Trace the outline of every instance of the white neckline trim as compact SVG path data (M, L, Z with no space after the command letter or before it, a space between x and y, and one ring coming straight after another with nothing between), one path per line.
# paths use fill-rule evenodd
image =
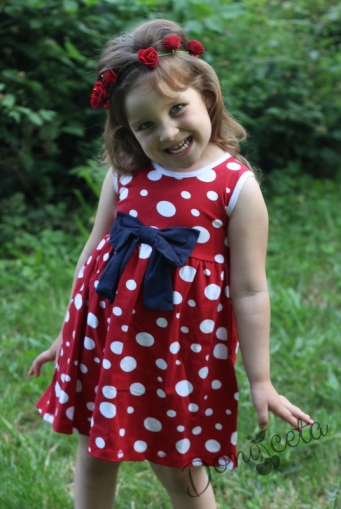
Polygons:
M209 164L197 170L189 172L185 172L169 171L162 167L159 163L152 161L151 162L154 168L166 176L177 178L183 178L200 176L207 171L210 170L219 165L228 159L232 157L227 151L223 156Z

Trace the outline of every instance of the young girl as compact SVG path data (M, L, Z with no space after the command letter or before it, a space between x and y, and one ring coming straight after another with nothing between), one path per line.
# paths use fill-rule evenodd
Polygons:
M269 410L297 429L297 418L312 425L310 417L277 393L269 378L269 299L265 271L268 219L264 200L249 164L239 153L239 140L245 138L245 130L225 111L218 79L212 67L197 57L205 51L200 42L189 40L181 27L171 21L155 20L141 24L131 33L118 37L107 44L98 63L98 78L91 96L91 105L96 108L104 106L108 111L105 133L106 160L111 167L104 181L94 227L77 264L71 299L62 331L50 348L35 359L28 373L39 376L42 364L57 360L52 383L37 404L42 417L61 433L80 433L75 488L75 509L109 509L113 505L117 472L121 461L148 461L168 492L174 508L214 509L216 505L211 485L199 497L189 496L188 467L199 492L208 484L205 466L226 465L229 470L236 467L238 388L234 369L237 347L239 343L260 428L266 428Z

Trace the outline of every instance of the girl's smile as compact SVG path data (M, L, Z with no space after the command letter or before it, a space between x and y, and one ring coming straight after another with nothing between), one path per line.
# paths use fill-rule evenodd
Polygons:
M170 171L192 171L200 168L220 157L224 153L221 149L210 142L212 127L206 104L197 90L190 87L183 91L174 93L171 97L163 97L145 84L140 86L135 86L125 97L125 107L128 123L133 133L147 156Z

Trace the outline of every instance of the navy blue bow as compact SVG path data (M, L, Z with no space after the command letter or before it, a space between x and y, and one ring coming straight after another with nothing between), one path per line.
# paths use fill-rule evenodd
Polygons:
M131 255L138 244L143 243L154 247L149 262L144 281L144 306L149 309L171 311L173 308L173 299L171 275L171 266L182 266L190 255L194 248L200 233L197 229L178 227L160 229L145 226L139 219L119 211L111 229L109 242L115 251L102 274L96 289L97 293L106 298L112 303L117 289L119 279Z

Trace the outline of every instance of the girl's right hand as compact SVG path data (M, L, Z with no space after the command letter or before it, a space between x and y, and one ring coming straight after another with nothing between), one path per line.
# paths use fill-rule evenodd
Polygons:
M28 372L29 375L33 375L39 378L41 366L46 363L49 362L57 361L62 342L62 332L60 332L53 344L50 347L50 348L38 355L33 362Z

